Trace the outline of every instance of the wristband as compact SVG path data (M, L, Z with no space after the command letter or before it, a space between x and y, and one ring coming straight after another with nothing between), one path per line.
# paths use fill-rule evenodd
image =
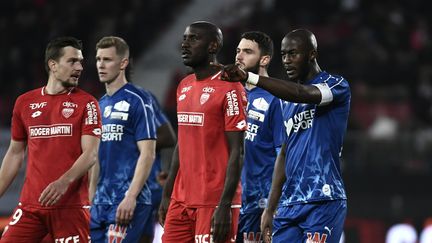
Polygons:
M259 80L259 75L256 74L251 72L248 72L248 79L245 81L248 83L256 86Z

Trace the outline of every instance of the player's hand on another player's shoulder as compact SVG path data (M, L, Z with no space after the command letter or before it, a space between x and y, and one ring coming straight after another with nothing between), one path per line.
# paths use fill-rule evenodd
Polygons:
M125 197L118 206L116 213L116 223L122 225L128 225L132 219L134 214L134 211L136 207L136 198L133 196L128 196L126 195Z
M52 206L56 204L66 192L70 183L66 180L61 178L59 179L54 181L47 186L42 192L39 198L39 204L40 202L42 206Z
M212 66L218 68L222 71L221 74L221 80L227 81L230 82L238 82L245 83L248 78L248 73L238 66L234 64L222 65L224 64L215 63L211 63Z
M272 235L273 217L273 213L265 209L261 217L261 226L260 226L264 242L268 243L272 242L271 235Z
M213 242L218 243L222 242L226 242L226 241L230 234L231 228L232 217L231 212L231 206L230 204L228 205L220 206L220 205L217 207L213 215L211 225L211 231L213 238Z

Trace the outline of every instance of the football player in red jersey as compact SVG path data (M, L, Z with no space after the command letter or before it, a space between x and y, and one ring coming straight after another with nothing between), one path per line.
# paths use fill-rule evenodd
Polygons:
M89 240L88 182L87 171L95 163L101 130L100 115L98 103L94 97L77 88L79 78L83 69L82 63L83 59L81 41L71 37L60 37L51 41L48 45L45 52L45 64L48 75L48 81L46 86L28 92L22 95L16 100L13 113L10 146L4 158L0 171L0 197L5 192L17 174L22 164L27 148L27 167L26 176L19 203L0 241L17 243L32 242L41 242L46 235L50 235L56 242L85 242Z
M239 83L220 82L220 71L211 66L209 62L216 62L216 56L222 46L222 31L213 24L208 22L195 22L188 26L184 33L182 45L182 56L184 64L192 68L193 73L184 78L178 86L177 94L178 141L174 154L171 169L164 190L160 210L160 219L164 227L163 242L232 242L236 237L239 212L241 201L241 188L239 182L241 167L240 157L246 123L245 107L247 102L244 87Z

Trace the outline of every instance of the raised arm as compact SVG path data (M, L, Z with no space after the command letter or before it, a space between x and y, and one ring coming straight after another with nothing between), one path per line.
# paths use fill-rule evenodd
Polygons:
M257 86L262 88L266 90L275 96L281 99L292 102L300 103L320 104L322 97L320 90L316 86L312 85L304 85L299 83L287 81L270 77L260 76L256 74L250 72L246 72L239 67L233 64L228 65L224 66L219 64L212 64L215 65L222 69L221 79L226 81L235 82L249 83Z
M21 166L24 159L26 143L22 141L16 141L11 139L9 147L6 153L1 166L0 171L0 197L3 195L12 182L16 176Z

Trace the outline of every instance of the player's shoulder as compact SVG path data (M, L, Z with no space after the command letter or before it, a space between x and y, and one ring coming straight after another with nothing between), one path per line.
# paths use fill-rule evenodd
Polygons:
M79 88L75 87L71 92L70 94L74 99L74 100L82 102L97 101L95 97L89 93Z
M342 76L337 74L332 74L325 71L324 71L320 73L317 80L319 81L317 82L324 82L330 84L348 85L348 81Z
M243 85L239 82L235 82L225 81L221 79L221 72L219 72L212 77L213 84L220 89L233 90L238 90L243 92L247 92L246 91Z
M152 94L147 90L143 88L133 84L129 83L127 83L124 88L123 91L124 91L123 94L125 97L126 98L132 102L136 102L143 103L141 102L147 103L151 102L153 98L152 99Z
M190 73L192 74L189 74L182 79L179 84L179 86L184 86L189 84L194 81L196 81L196 77L194 73Z
M37 100L38 98L43 96L43 91L44 87L39 88L35 89L26 92L18 96L15 102L16 104L16 105L27 102L33 102Z

